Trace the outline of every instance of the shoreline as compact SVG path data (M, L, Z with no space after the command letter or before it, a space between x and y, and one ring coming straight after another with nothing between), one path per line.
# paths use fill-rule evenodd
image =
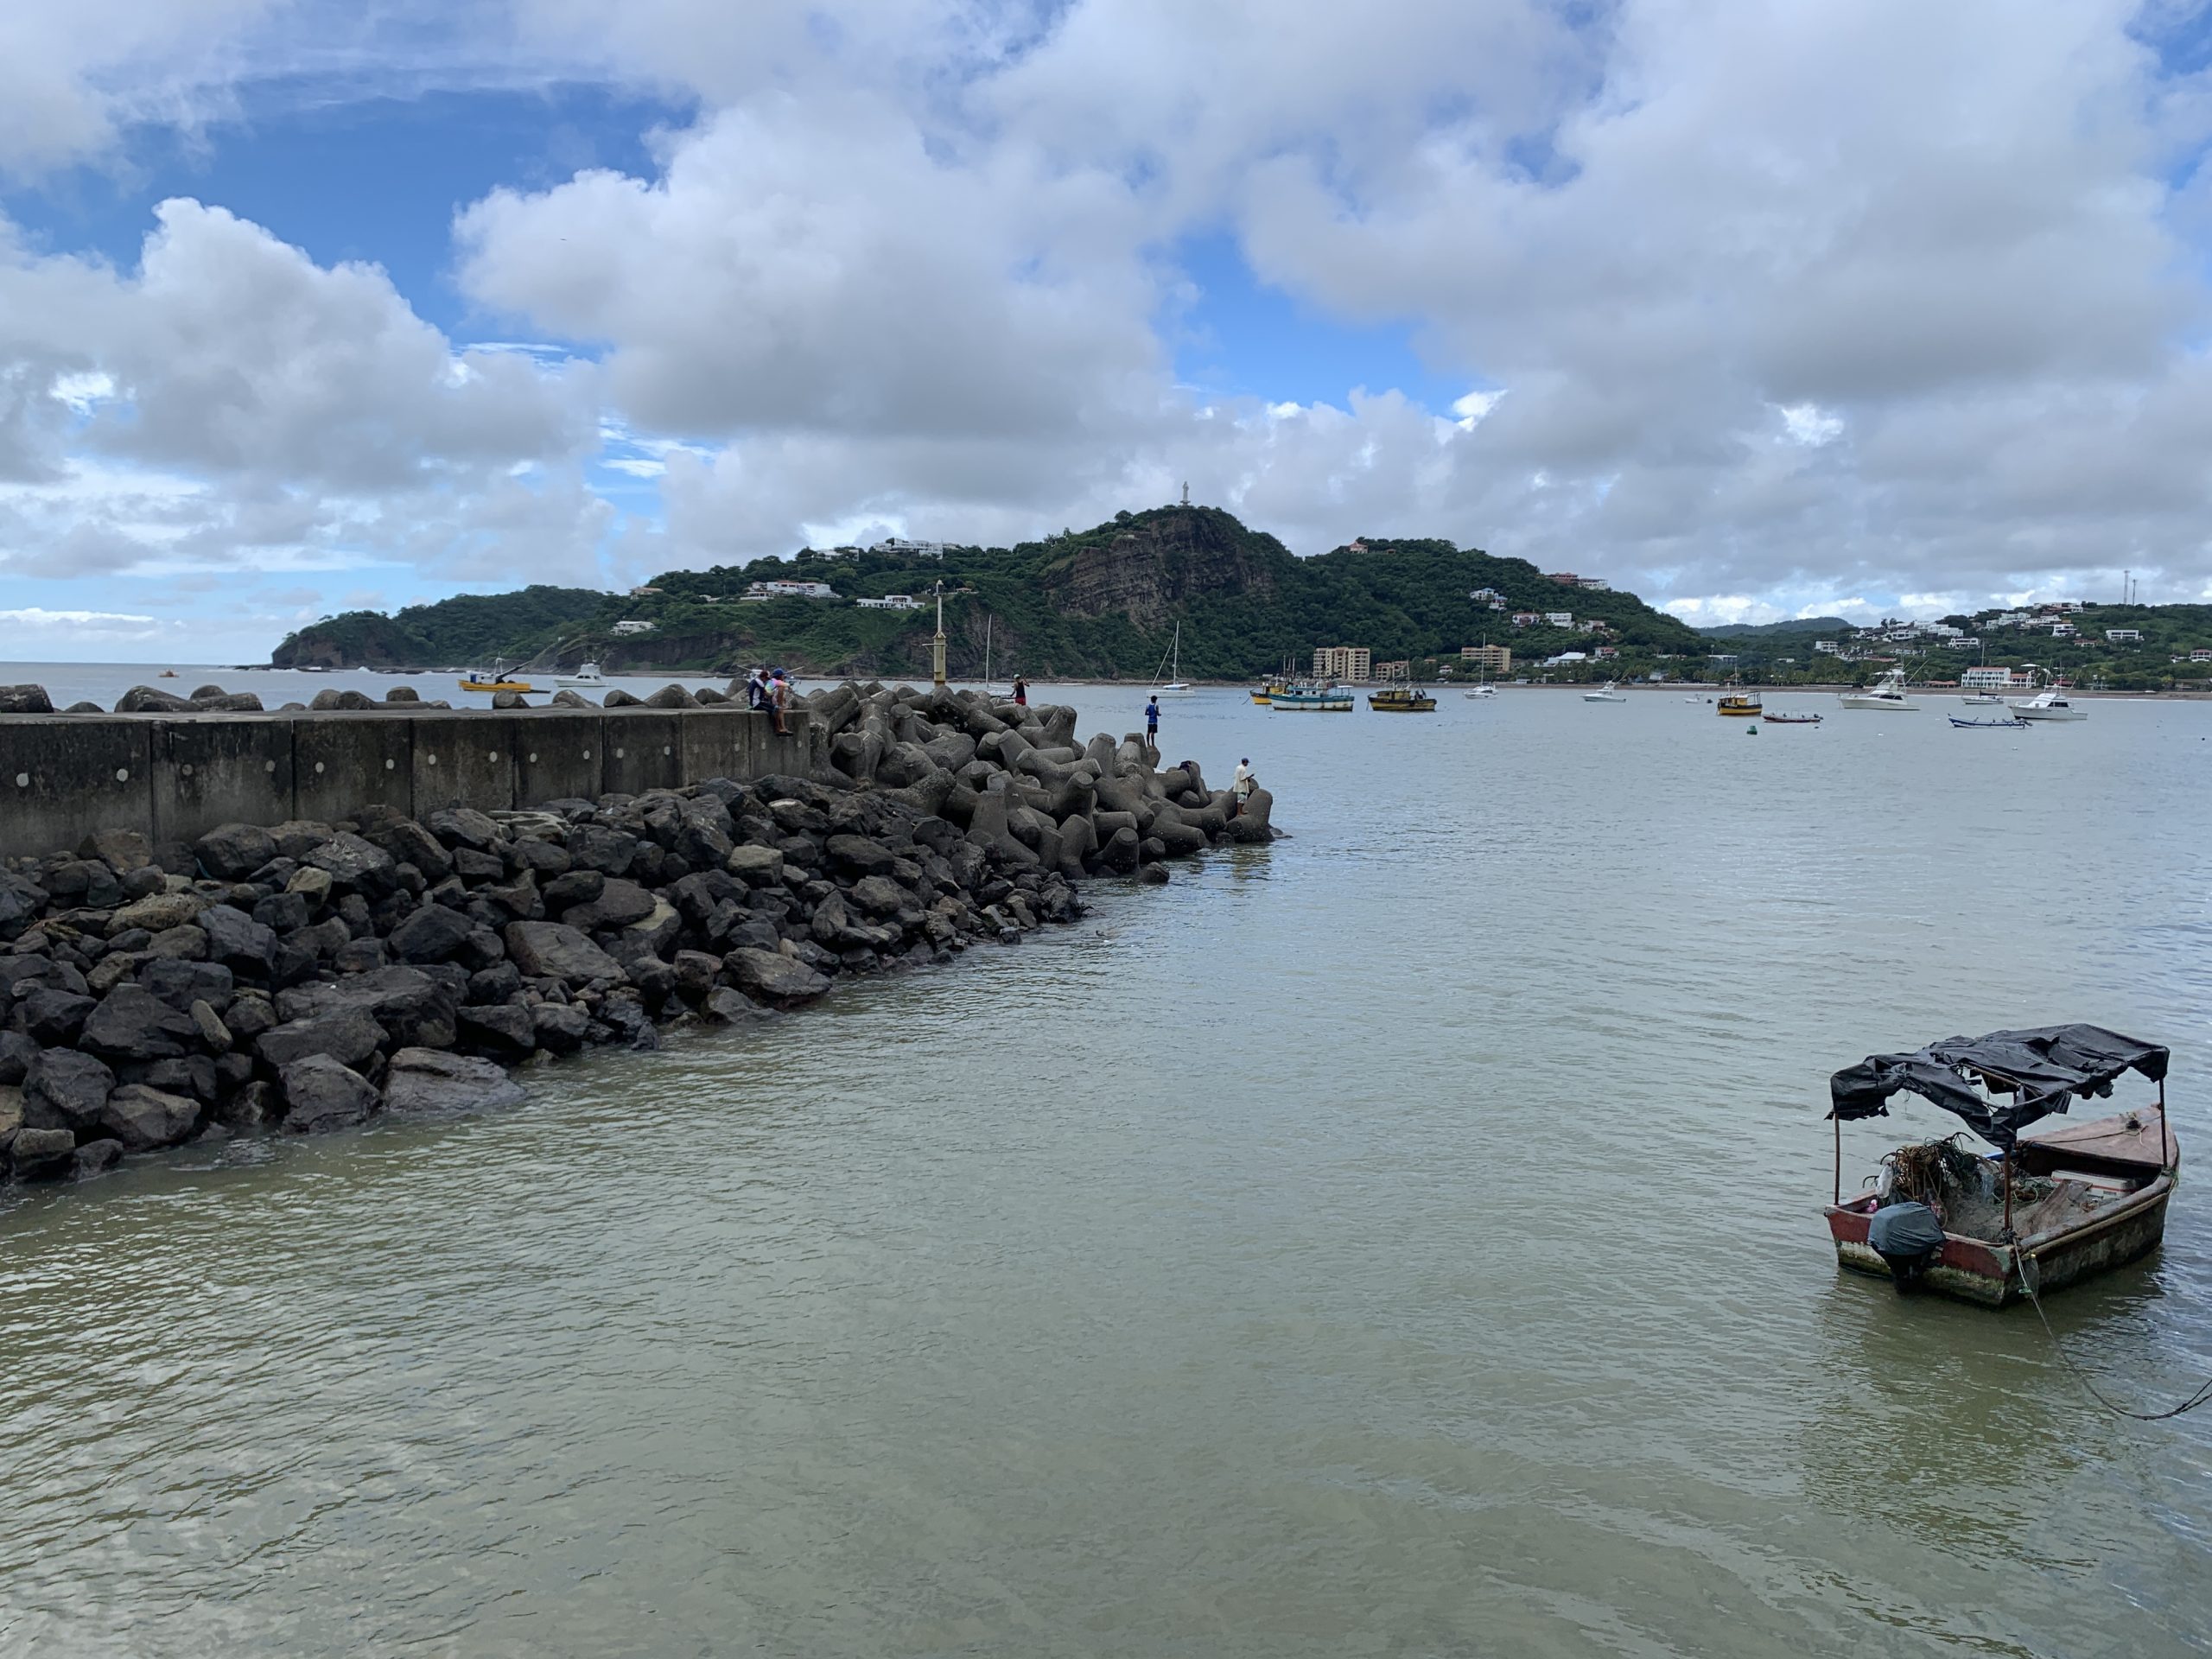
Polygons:
M0 1166L20 1181L90 1178L136 1154L218 1135L340 1129L378 1116L480 1109L521 1099L513 1068L592 1047L654 1048L663 1027L730 1025L809 1005L850 981L933 963L1081 917L1078 882L1097 874L1166 880L1163 862L1224 843L1270 842L1270 797L1255 791L1239 815L1198 771L1101 734L1077 748L1073 709L847 683L804 700L828 747L812 777L772 773L493 811L447 805L412 817L378 805L336 821L219 824L190 842L155 843L137 830L95 830L73 850L9 861L0 887Z

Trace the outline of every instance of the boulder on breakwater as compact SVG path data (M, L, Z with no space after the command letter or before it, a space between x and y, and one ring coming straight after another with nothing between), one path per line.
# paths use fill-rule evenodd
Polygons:
M830 736L817 777L782 775L546 803L527 812L445 807L413 817L378 806L338 823L224 823L188 843L154 845L133 830L102 830L72 849L0 868L0 1173L31 1180L98 1173L124 1157L213 1134L342 1128L381 1112L442 1112L507 1104L518 1096L506 1067L597 1045L656 1046L659 1026L684 1018L722 1024L804 1006L849 979L933 961L1079 916L1078 880L1271 834L1263 794L1236 813L1190 761L1161 770L1135 739L1077 741L1073 709L995 703L979 696L844 683L803 700Z

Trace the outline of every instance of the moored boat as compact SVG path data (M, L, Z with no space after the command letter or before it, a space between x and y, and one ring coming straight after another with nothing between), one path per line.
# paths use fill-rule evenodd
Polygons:
M1353 712L1355 708L1355 700L1351 691L1333 686L1300 685L1287 688L1273 695L1268 706L1279 711L1333 712Z
M535 689L531 683L506 674L503 660L495 659L493 669L488 672L475 669L464 672L459 679L459 688L464 691L531 693Z
M1951 726L1958 728L1980 729L2024 729L2029 727L2030 721L2018 717L1980 719L1949 715L1948 719Z
M1464 696L1469 699L1483 699L1493 697L1497 695L1496 687L1486 683L1465 690Z
M1723 716L1741 717L1756 717L1763 713L1763 703L1758 693L1725 695L1719 698L1717 706L1717 712Z
M2038 721L2069 721L2087 719L2087 711L2070 703L2061 689L2054 686L2047 688L2029 699L2012 702L2009 706L2018 720Z
M1617 681L1610 680L1596 690L1584 692L1582 700L1586 702L1625 703L1628 700L1624 693L1620 690Z
M1918 706L1905 695L1904 670L1892 667L1880 675L1873 685L1860 690L1839 694L1839 702L1843 709L1854 710L1878 710L1915 711Z
M605 687L608 683L597 663L588 661L582 664L576 674L556 676L556 685L563 689L596 689Z
M1783 725L1808 725L1821 723L1823 716L1815 713L1781 713L1767 712L1763 715L1763 723Z
M1426 713L1434 711L1438 703L1433 696L1413 687L1385 688L1371 694L1369 698L1370 709L1376 712Z
M1993 1308L2063 1287L2139 1257L2159 1245L2180 1160L2177 1137L2167 1120L2164 1084L2170 1051L2094 1026L2063 1025L1944 1039L1910 1053L1876 1055L1833 1075L1830 1117L1837 1127L1834 1201L1825 1211L1840 1266L1892 1278L1901 1294L1919 1287ZM1999 1152L1980 1156L1953 1137L1901 1147L1886 1155L1878 1188L1847 1201L1840 1196L1842 1122L1885 1115L1897 1091L1916 1093L1958 1116ZM2025 1137L2026 1127L2066 1110L2076 1096L2101 1096L2132 1070L2158 1087L2156 1100L2140 1108Z

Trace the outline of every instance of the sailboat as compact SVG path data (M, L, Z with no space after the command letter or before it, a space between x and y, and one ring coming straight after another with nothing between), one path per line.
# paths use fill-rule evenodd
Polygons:
M1480 679L1478 685L1465 691L1464 696L1469 699L1482 699L1496 696L1497 689L1490 683L1487 677L1488 666L1486 658L1479 668ZM1487 640L1486 635L1482 642L1486 647Z
M1154 696L1192 696L1192 687L1179 679L1179 620L1176 625L1170 652L1163 659L1160 666L1167 671L1169 677L1164 683L1159 679L1159 669L1155 673L1155 683L1153 689Z
M987 696L994 698L1010 698L1013 695L1012 687L995 684L991 679L992 618L987 612L986 626L985 657L982 690Z
M1989 706L2002 706L2006 701L2001 696L1986 689L1965 696L1961 700L1965 704ZM1986 642L1982 642L1978 659L1978 666L1986 666Z

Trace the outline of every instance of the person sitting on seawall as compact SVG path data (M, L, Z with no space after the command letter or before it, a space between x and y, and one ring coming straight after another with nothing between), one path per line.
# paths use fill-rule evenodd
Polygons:
M748 709L756 712L762 709L766 698L766 690L763 670L757 667L749 672L746 684L746 693Z
M1250 769L1249 757L1240 759L1233 778L1231 817L1240 815L1249 795L1256 785L1256 778Z
M1027 688L1026 680L1021 675L1017 675L1013 681L1013 699L1016 705L1026 707L1027 702Z
M769 690L767 703L773 722L773 729L776 735L787 736L789 733L785 719L790 696L789 683L779 671Z

